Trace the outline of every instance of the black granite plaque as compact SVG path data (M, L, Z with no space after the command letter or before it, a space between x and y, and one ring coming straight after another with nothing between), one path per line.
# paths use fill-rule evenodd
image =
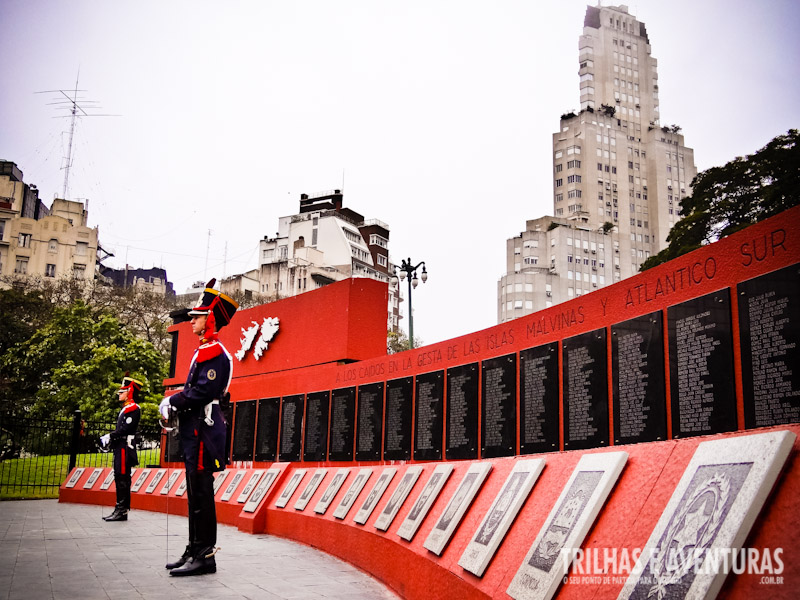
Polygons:
M558 370L558 342L553 342L548 344L527 349L520 352L520 454L528 454L555 451L559 451L559 393Z
M478 392L479 388L478 373L478 363L474 363L447 369L446 438L445 459L474 459L478 457Z
M301 457L301 452L302 428L304 412L304 395L299 395L287 396L282 399L281 412L281 421L279 455L279 460L283 462L293 462L300 461Z
M737 429L737 423L732 346L730 302L728 289L724 289L668 308L668 330L670 373L670 395L672 415L672 434L674 438L710 434L731 431Z
M324 461L327 457L328 427L330 393L327 391L307 394L307 399L303 454L303 461Z
M608 391L606 339L606 329L600 329L563 340L563 374L564 446L565 450L594 448L609 445Z
M355 387L333 390L331 397L331 416L329 461L352 461L354 452L355 410Z
M415 413L414 460L441 460L443 452L442 443L443 421L443 371L437 371L416 376Z
M252 461L254 453L254 444L256 413L256 400L250 400L248 401L240 401L235 403L234 426L234 431L232 451L232 461Z
M612 326L612 378L615 445L667 439L665 376L665 366L663 344L663 318L661 310Z
M481 457L486 458L515 455L516 442L516 354L512 354L483 361L482 366L481 419Z
M384 424L384 460L407 460L411 459L412 436L413 379L409 377L387 381L386 386Z
M258 401L258 409L256 435L255 461L275 461L277 455L280 400L279 398L265 398Z
M739 316L745 427L752 428L800 422L800 310L800 263L741 283L737 287L739 300L738 307Z
M383 417L383 400L384 382L359 386L358 393L358 409L356 443L356 461L376 461L380 459Z

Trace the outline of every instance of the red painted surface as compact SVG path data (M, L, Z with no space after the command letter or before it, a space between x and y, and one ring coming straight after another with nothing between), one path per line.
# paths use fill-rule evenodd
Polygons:
M387 284L364 278L357 278L334 283L317 290L263 305L237 311L230 324L220 331L220 339L232 355L241 348L242 328L249 328L254 321L260 325L265 318L279 318L280 328L260 360L256 360L251 349L241 362L234 357L234 373L237 380L267 373L290 370L311 365L358 360L386 354L386 342L388 291ZM197 347L197 337L192 334L190 322L171 326L169 331L177 336L176 377L164 381L167 386L183 385L192 356Z

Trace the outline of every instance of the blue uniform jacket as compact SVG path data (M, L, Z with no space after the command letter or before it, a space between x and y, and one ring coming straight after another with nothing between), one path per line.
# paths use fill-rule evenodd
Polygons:
M227 426L219 404L212 404L210 415L207 421L206 406L211 402L220 400L226 392L232 376L232 358L223 345L217 341L212 341L199 347L193 358L183 390L169 397L171 405L177 409L179 420L179 432L183 450L184 460L187 472L198 470L204 470L212 472L224 470L227 462L226 434Z
M132 468L138 464L138 457L133 443L128 444L128 436L136 435L141 413L140 408L135 402L129 402L120 411L115 429L110 435L110 446L114 454L114 467L115 473L128 474Z

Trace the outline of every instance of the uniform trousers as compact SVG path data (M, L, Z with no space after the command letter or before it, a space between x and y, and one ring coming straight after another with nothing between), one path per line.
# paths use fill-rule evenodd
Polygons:
M217 533L217 524L214 497L214 478L212 472L205 470L194 470L186 473L187 489L189 538L192 556L202 551L211 550L216 545Z

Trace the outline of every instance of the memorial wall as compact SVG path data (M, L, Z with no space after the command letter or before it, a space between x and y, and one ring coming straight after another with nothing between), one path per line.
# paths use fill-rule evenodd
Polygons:
M231 392L234 403L232 456L235 461L327 462L478 459L600 447L711 434L800 422L800 310L800 208L796 208L644 273L526 317L447 341L393 355L385 355L385 313L375 308L386 293L385 285L369 280L348 280L296 297L238 312L219 337L236 357ZM185 323L171 327L177 347L176 378L166 382L175 389L181 384L196 340ZM281 325L259 360L245 347L244 330L270 318Z

